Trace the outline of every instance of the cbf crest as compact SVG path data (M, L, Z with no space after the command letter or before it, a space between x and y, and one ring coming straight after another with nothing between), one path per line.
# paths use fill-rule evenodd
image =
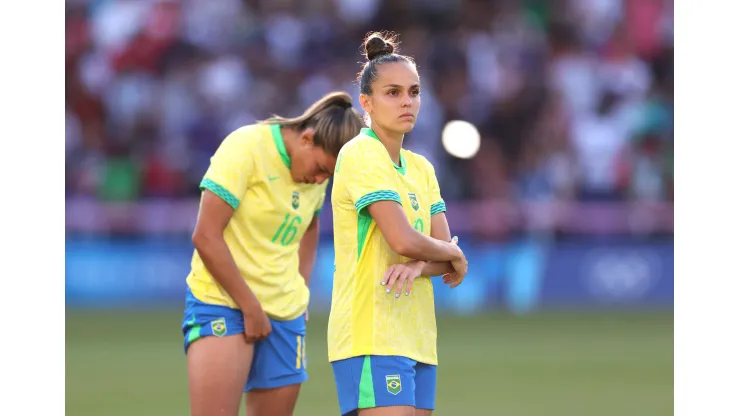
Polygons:
M213 335L217 336L218 337L223 337L227 332L227 328L225 320L225 318L218 318L218 319L211 321L211 327Z
M419 204L416 196L415 193L408 193L409 198L411 203L412 208L416 211L418 211L419 208Z
M292 206L294 209L298 209L300 205L300 195L298 191L294 191L292 194Z
M402 390L401 381L400 375L386 375L386 383L388 392L394 395L398 395Z

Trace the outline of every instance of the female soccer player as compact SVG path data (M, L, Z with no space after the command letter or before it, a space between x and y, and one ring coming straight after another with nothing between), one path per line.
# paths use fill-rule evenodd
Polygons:
M395 53L394 39L385 39L382 34L374 33L364 43L367 61L359 75L360 101L372 124L341 149L335 172L332 199L336 267L328 332L329 359L333 366L341 413L345 415L376 416L411 416L430 415L434 407L437 363L435 314L432 283L428 276L445 275L444 282L457 287L467 272L467 262L455 239L451 240L442 199L433 167L425 158L402 148L404 134L413 129L419 111L421 86L415 64L411 58Z
M327 178L333 173L338 152L347 141L357 135L362 126L361 115L352 108L350 95L337 92L326 96L306 110L303 115L290 119L275 117L264 122L240 128L228 135L218 148L201 183L202 199L192 239L195 249L187 282L186 306L182 327L187 358L191 412L193 416L238 415L242 393L246 391L246 406L248 415L288 416L293 414L301 383L307 380L305 352L305 316L309 299L308 283L314 264L319 235L319 213L325 197Z

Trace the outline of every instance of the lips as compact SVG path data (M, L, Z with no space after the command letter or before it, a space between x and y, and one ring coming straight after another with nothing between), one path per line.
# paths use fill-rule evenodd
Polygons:
M409 113L405 113L403 114L398 118L407 118L412 119L414 118L413 114Z

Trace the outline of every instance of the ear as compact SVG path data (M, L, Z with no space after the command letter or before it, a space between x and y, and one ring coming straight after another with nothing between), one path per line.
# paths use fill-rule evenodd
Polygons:
M365 94L361 94L359 98L362 109L368 114L370 114L372 109L372 105L371 101L370 96Z
M314 137L315 131L313 127L309 127L302 131L300 137L300 143L302 146L306 146L313 147L314 145Z

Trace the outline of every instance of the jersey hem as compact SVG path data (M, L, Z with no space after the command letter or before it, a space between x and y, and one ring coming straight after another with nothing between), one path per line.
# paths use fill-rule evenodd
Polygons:
M196 300L205 305L212 306L222 307L238 311L242 311L236 304L225 299L218 299L203 300L196 294L201 288L193 288L194 285L190 282L186 280L186 284L192 295ZM286 316L279 316L265 309L265 314L271 319L278 321L291 321L296 319L305 314L308 308L308 302L306 302L304 307L299 309L298 311Z
M407 358L416 361L420 363L437 366L438 364L438 360L430 360L422 358L418 355L414 354L388 353L377 353L369 351L365 352L336 355L329 354L329 362L331 363L348 359L352 358L368 356L395 356Z

